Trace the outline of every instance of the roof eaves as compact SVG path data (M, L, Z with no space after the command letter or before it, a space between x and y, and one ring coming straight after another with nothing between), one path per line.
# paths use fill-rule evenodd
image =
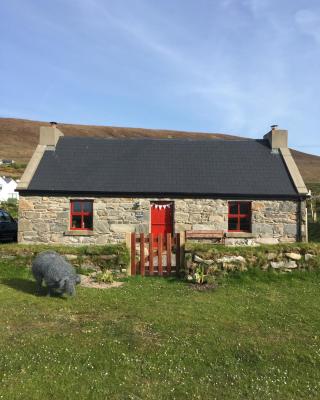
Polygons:
M120 197L167 198L169 197L174 198L179 198L183 197L190 198L201 198L224 199L231 199L235 200L239 199L266 200L296 200L301 198L301 194L268 194L228 193L210 193L178 192L165 192L160 193L154 192L117 192L95 191L78 191L56 190L43 190L25 189L18 191L23 195L31 195L66 196L74 197L75 196L100 197L104 196L109 197Z

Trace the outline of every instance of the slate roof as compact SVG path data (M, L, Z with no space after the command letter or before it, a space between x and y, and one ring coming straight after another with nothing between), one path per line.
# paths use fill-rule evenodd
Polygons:
M13 179L12 178L3 176L3 177L0 177L0 178L4 179L2 180L6 182L6 183L10 183Z
M27 191L61 193L134 194L174 195L241 197L263 197L292 198L298 196L281 155L272 153L267 140L241 140L237 141L217 140L169 139L151 139L147 138L131 139L110 139L75 137L61 137L58 142L55 151L46 150L30 183Z

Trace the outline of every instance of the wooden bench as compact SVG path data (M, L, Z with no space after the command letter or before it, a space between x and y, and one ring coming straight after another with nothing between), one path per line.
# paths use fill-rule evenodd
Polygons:
M185 232L185 236L186 240L191 239L201 240L203 239L214 240L219 243L224 244L225 242L225 234L223 230L188 230L186 231Z

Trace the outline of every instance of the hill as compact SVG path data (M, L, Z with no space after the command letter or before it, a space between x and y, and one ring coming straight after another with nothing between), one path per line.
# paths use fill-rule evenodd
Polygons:
M28 162L34 150L38 143L39 135L39 127L49 125L47 122L8 118L0 118L0 158L13 159L19 163L24 163ZM133 128L105 126L65 124L61 123L58 128L67 136L85 136L108 137L142 137L165 138L181 138L206 139L210 140L219 139L232 140L247 139L240 137L231 135L214 133L203 133L153 129ZM305 182L320 182L320 157L300 152L293 150L293 156L303 176ZM5 170L1 169L0 174Z

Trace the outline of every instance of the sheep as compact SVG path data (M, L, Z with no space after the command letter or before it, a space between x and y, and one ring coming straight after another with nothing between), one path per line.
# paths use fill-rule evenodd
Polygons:
M65 260L61 255L54 251L44 251L37 255L32 264L32 272L37 284L38 291L42 286L43 280L48 288L48 297L55 293L61 295L65 293L71 296L75 295L75 286L81 282L80 276L76 274L75 270L72 265Z

